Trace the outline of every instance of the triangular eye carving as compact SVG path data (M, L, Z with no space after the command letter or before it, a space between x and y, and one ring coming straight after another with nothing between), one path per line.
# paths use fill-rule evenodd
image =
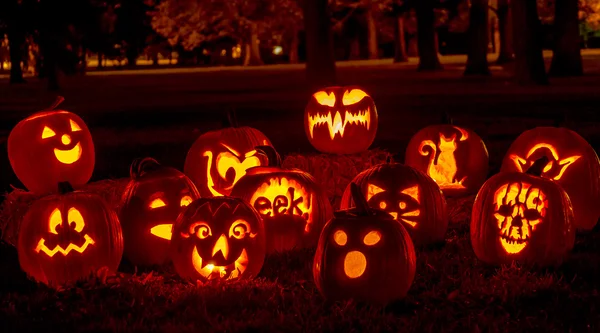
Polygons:
M73 132L81 131L81 127L75 122L76 121L70 120L70 125L72 133Z
M42 139L44 139L48 138L53 137L56 135L55 131L50 128L47 126L46 125L43 129L42 135Z

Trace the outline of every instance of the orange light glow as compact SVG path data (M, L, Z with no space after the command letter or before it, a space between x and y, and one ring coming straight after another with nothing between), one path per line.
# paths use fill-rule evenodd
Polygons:
M212 254L213 258L218 252L221 252L225 260L227 260L229 252L229 249L228 242L226 237L223 233L218 239L213 248Z
M347 241L347 235L344 231L340 230L338 230L334 232L333 237L334 242L338 245L342 246L346 245Z
M268 183L263 183L255 192L251 198L250 203L262 216L267 216L272 217L284 214L302 216L307 222L307 231L312 221L312 195L300 184L293 179L289 180L286 178L271 178Z
M191 197L187 195L185 197L184 195L180 201L180 205L181 207L185 207L187 206L193 201Z
M195 246L192 252L192 264L195 269L200 275L209 280L217 278L234 279L242 275L245 271L248 265L248 256L246 250L244 249L234 263L233 269L227 277L227 266L218 266L209 263L203 266L203 259L199 254Z
M372 184L368 184L367 191L366 200L368 201L374 196L379 193L381 193L385 191L385 190L377 186ZM383 206L382 209L384 208Z
M153 235L163 239L170 240L171 240L172 234L172 224L161 224L155 226L150 229L150 233Z
M465 187L463 183L466 177L460 180L456 179L457 169L456 159L454 154L457 148L456 138L455 134L448 138L440 133L439 145L436 145L432 140L424 140L419 147L419 153L424 156L429 156L429 161L427 170L427 174L433 179L435 180L442 190L447 189L464 189ZM458 141L463 141L468 139L468 133L460 128L454 127L461 132L461 137ZM429 147L429 150L424 150L425 147Z
M81 127L75 122L76 121L70 120L70 125L72 133L73 132L81 131Z
M347 277L352 279L357 278L363 275L366 269L367 263L366 258L362 252L358 251L352 251L347 253L345 257L344 264L344 271Z
M149 207L150 209L154 209L164 207L166 206L166 203L160 198L155 198L150 202Z
M54 151L55 156L59 162L63 163L64 164L72 164L78 161L80 158L82 154L82 150L81 143L77 143L77 145L71 149L69 150L62 150L55 148Z
M380 232L375 230L374 230L372 231L371 231L364 237L363 242L365 245L370 246L376 245L380 241L382 236Z
M251 228L249 223L245 221L240 219L241 220L236 220L231 226L229 230L229 237L232 237L238 239L242 239L246 237L247 235L251 238L255 238L257 234L251 232Z
M49 232L54 234L58 233L56 229L58 226L62 224L62 216L60 211L58 208L54 209L50 215L49 220Z
M40 239L36 248L35 247L35 252L40 253L38 252L43 252L50 257L53 257L57 253L61 253L64 257L72 251L75 251L79 253L83 253L89 245L95 244L94 240L90 236L86 234L84 237L85 241L82 246L78 246L74 244L70 244L64 249L58 244L54 249L50 250L45 244L45 239Z
M313 94L313 96L317 102L321 105L325 105L330 107L334 106L336 101L335 94L332 92L328 94L324 91L320 91Z
M345 91L342 101L344 106L352 105L357 103L361 101L363 98L368 96L368 94L362 90L360 89L353 89L350 91Z
M215 165L216 170L221 178L225 181L230 168L234 173L234 178L230 186L224 189L226 191L230 191L233 187L246 173L249 168L260 166L261 162L257 155L256 149L245 153L243 158L240 153L225 144L221 144L229 151L219 153L216 158ZM215 189L215 184L210 171L212 167L213 157L212 151L205 151L203 156L207 157L207 186L213 196L223 196L224 194Z
M85 225L84 219L83 218L81 214L76 208L73 207L68 210L68 220L69 224L74 224L74 230L78 232L82 231Z
M56 135L55 131L50 128L46 126L43 129L41 138L44 139L48 138L53 137Z
M67 145L71 143L71 139L69 135L67 134L63 134L61 138L61 142L65 145Z
M370 127L371 117L370 107L365 110L354 113L345 110L345 115L343 120L339 111L336 111L332 120L332 112L330 111L325 114L308 115L308 125L310 137L313 137L314 128L317 126L326 125L329 130L330 138L333 139L338 132L342 138L344 135L345 129L348 124L363 125L368 131Z
M550 153L553 160L548 163L543 170L543 175L545 176L554 169L557 174L553 177L548 177L554 180L560 180L569 165L570 165L579 159L582 155L575 155L561 160L555 147L549 144L545 143L538 143L531 148L524 159L515 154L511 154L510 157L514 162L519 172L523 172L526 165L527 167L527 161L529 161L529 165L532 165L534 161L528 159L535 153L540 149L547 149Z

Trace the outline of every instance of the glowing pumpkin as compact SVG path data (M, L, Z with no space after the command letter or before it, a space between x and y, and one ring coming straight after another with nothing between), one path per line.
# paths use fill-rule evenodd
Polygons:
M430 177L415 169L402 164L388 162L373 167L358 174L352 182L359 186L370 207L384 211L391 215L395 220L403 224L411 236L415 245L425 245L444 241L448 225L448 216L446 202L438 186ZM340 209L349 209L355 205L352 194L350 184L342 196Z
M306 134L311 144L318 150L325 153L344 154L352 154L366 151L375 139L378 123L377 109L371 96L359 87L345 86L343 87L328 87L314 93L305 109L304 118Z
M483 185L476 198L473 209L470 230L472 247L477 257L484 262L491 264L500 264L518 261L531 264L544 265L560 264L574 245L575 233L572 208L568 195L558 184L553 181L540 177L541 172L548 164L549 160L544 156L534 163L527 173L502 172L492 177Z
M315 247L324 223L332 217L332 209L327 197L311 175L301 170L281 168L279 156L272 147L256 147L259 152L268 156L269 166L249 168L246 175L237 183L232 192L232 196L239 197L246 201L257 210L264 220L267 240L267 253L290 250L294 248Z
M192 202L180 216L174 226L170 251L170 256L177 272L181 277L191 280L204 282L215 279L221 279L226 280L252 277L257 275L262 267L265 255L265 241L264 228L261 218L255 210L242 200L230 197L217 197L213 198L203 198Z
M202 197L208 197L229 195L233 187L241 177L245 175L247 169L266 164L266 159L258 154L254 148L255 146L272 145L268 138L259 130L248 127L238 127L234 118L233 113L229 113L229 127L203 134L194 142L187 155L184 168L184 172L197 186Z
M356 208L335 212L334 217L326 224L320 237L313 264L313 276L317 287L325 298L334 300L349 299L385 304L404 297L412 284L416 269L416 259L415 250L410 237L404 227L385 212L369 208L358 186L351 183L353 201L357 202Z
M125 242L125 255L130 262L136 265L157 265L164 264L168 258L168 248L171 236L172 226L178 216L188 204L200 197L197 189L190 179L176 169L159 165L157 161L151 158L143 158L133 162L130 169L130 181L126 187L119 206L119 217L122 225Z
M501 171L508 172L522 172L534 163L540 156L546 156L550 161L543 170L542 176L554 180L567 192L572 203L575 216L575 227L582 230L591 230L596 224L600 215L600 162L596 153L586 140L574 131L565 128L545 127L539 127L524 132L513 142L503 160Z
M95 160L94 146L92 137L86 125L81 118L73 113L62 110L52 110L63 100L59 98L53 107L47 110L31 115L17 124L11 132L8 138L8 154L11 165L18 178L29 191L39 194L46 194L52 192L57 192L57 183L62 182L69 182L76 188L86 184L89 180L93 172Z
M36 280L54 286L61 285L79 280L97 272L101 268L106 267L110 273L115 273L121 260L123 249L123 241L120 224L116 214L100 196L84 192L74 191L68 183L61 183L60 194L47 196L33 203L23 218L18 241L18 255L21 268L30 276Z
M473 131L449 124L428 126L416 133L411 139L406 149L405 158L406 164L423 172L435 180L445 195L450 196L457 196L476 193L484 182L487 176L489 167L489 158L487 149L481 138Z

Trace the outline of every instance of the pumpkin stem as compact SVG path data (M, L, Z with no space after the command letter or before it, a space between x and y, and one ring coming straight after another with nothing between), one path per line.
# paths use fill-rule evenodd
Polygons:
M236 113L235 108L232 107L227 111L225 116L223 120L222 127L224 128L231 127L235 128L239 127Z
M386 158L386 164L390 164L393 163L393 155L388 155Z
M48 111L55 110L65 99L65 98L61 96L57 96L56 100L54 102L51 106L46 109Z
M352 198L355 204L357 211L360 215L368 215L371 211L365 198L361 191L359 186L355 183L353 181L350 185L350 187Z
M58 191L61 195L73 192L74 190L71 184L67 181L63 182L59 182L58 185Z
M454 124L454 120L450 115L447 110L442 113L442 119L441 123L443 124L452 125Z
M542 175L544 169L549 162L549 158L546 156L542 156L531 165L526 172L526 173L531 175L538 176L538 177Z
M131 179L138 179L142 176L147 172L158 169L160 165L154 158L148 157L143 158L138 158L133 161L130 167L130 175Z
M274 147L265 145L263 146L256 146L255 149L258 153L266 157L267 157L268 163L267 167L281 167L282 162L280 156L277 152Z

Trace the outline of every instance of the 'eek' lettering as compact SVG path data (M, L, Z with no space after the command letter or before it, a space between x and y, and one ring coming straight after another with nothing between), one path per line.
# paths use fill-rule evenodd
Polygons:
M254 203L254 208L263 216L273 217L279 215L287 214L300 216L306 220L309 218L309 212L304 212L300 207L301 204L306 203L302 206L306 206L310 211L310 195L306 198L296 192L295 188L289 187L286 193L275 196L272 202L269 198L262 196L258 197Z

